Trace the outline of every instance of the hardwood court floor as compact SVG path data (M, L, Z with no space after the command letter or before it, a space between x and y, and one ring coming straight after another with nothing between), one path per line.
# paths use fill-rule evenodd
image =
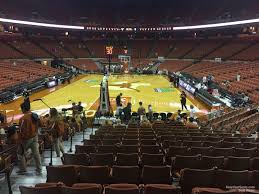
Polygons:
M166 77L158 75L113 75L109 77L109 87L110 97L113 105L117 95L121 92L123 96L122 100L125 106L128 101L131 101L133 111L137 110L139 101L142 101L145 108L151 103L154 112L176 112L180 107L180 92L177 88L172 87ZM88 74L80 77L69 85L59 86L57 88L47 89L31 96L31 101L34 99L41 98L51 107L55 107L59 109L71 107L72 100L76 102L81 101L86 110L90 112L95 111L98 106L98 102L100 90L99 86L103 76L101 75ZM41 101L31 102L32 111L33 110L40 114L48 113L48 109ZM200 103L190 97L187 101L188 109L190 104L194 104L196 109L205 112L207 109ZM19 100L0 107L6 109L17 109L22 100L20 98Z

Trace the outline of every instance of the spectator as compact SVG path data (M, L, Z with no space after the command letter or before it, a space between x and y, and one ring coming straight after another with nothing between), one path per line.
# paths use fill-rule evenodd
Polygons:
M116 98L116 106L120 106L122 104L121 99L121 98L123 94L121 92Z
M148 119L149 121L153 121L153 112L152 105L148 105Z
M185 108L187 110L188 110L186 106L186 97L187 97L185 92L183 90L180 96L181 99L180 99L182 110Z
M140 117L140 120L142 120L142 117L146 115L146 111L144 107L143 108L143 103L141 102L139 102L139 106L138 111L137 111Z
M132 104L130 103L128 103L126 107L123 109L124 119L125 124L128 124L129 120L130 122L131 116L131 110Z
M196 115L195 114L196 112L193 105L190 105L190 118L196 119Z
M41 160L39 150L37 130L38 130L39 120L37 116L30 111L30 107L25 104L27 103L22 103L21 105L21 109L24 115L22 117L19 121L19 126L21 131L20 135L20 139L21 143L19 146L17 151L19 163L19 169L18 174L22 174L26 173L26 163L25 154L29 148L30 149L31 149L34 160L36 167L36 172L37 174L41 174L42 168L41 164Z
M64 154L63 137L65 131L65 127L64 123L57 110L58 109L52 108L50 110L50 127L54 143L54 149L56 153L57 157L60 157L60 153L61 151L63 155Z
M238 73L236 77L236 80L239 82L241 79L241 75Z

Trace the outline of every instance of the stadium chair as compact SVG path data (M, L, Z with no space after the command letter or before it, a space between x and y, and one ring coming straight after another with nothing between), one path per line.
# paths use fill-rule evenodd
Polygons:
M214 186L218 188L226 189L226 186L246 186L250 184L250 178L249 180L250 175L249 171L234 171L224 170L218 169L217 171L216 169L215 175Z
M222 137L208 136L206 140L207 141L214 142L218 142L222 140Z
M240 148L235 148L234 151L233 155L237 157L251 157L255 156L256 152L257 149L255 148L248 149Z
M102 193L102 189L101 185L95 184L84 184L84 187L83 185L79 187L80 186L73 185L73 187L67 187L65 186L61 188L62 194L100 194Z
M197 147L201 147L202 146L202 142L200 141L183 141L183 146L191 147L192 146Z
M204 141L203 144L204 147L213 147L218 148L222 147L223 141Z
M79 182L82 183L90 183L103 184L109 184L110 182L110 169L107 167L109 166L80 166L79 169L80 173L79 178Z
M139 146L137 145L121 145L120 147L119 145L118 152L119 153L123 153L127 154L134 153L138 153L139 151Z
M140 152L142 153L155 154L159 154L160 152L161 151L159 146L155 145L141 145L140 148Z
M164 142L163 140L162 146L163 144L163 148L169 148L171 146L182 146L182 141L172 140L165 140Z
M212 151L212 148L210 147L191 147L189 151L190 155L195 155L199 154L204 155L210 155Z
M130 131L132 132L125 132L127 133L123 136L123 140L138 140L139 138L138 132L136 131L137 132Z
M225 137L224 139L224 143L225 141L228 142L241 142L240 139L241 138L235 137Z
M112 184L110 185L105 187L105 194L123 194L121 193L126 194L140 194L140 191L137 185L133 184Z
M171 184L171 176L170 167L168 166L144 166L143 169L142 174L142 178L143 184Z
M96 154L90 154L90 165L95 166L112 166L113 164L114 158L112 153L100 153Z
M176 156L177 155L189 155L189 152L187 147L185 146L170 146L167 153L167 156L171 158L172 157Z
M138 166L113 166L112 175L112 182L115 183L122 183L135 184L139 184L140 180L140 170Z
M185 134L176 134L175 132L176 138L176 140L181 141L191 141L192 139L193 138L189 136L185 136Z
M165 161L164 160L164 155L162 154L151 154L143 153L141 157L141 163L144 167L144 165L153 166L163 166Z
M250 168L250 158L248 157L234 157L230 156L226 159L225 168L223 169L235 171L249 170Z
M259 143L257 142L247 142L243 143L243 148L250 149L250 148L254 148L258 149L259 147Z
M233 189L231 190L226 190L218 188L208 188L200 187L196 187L192 189L192 194L237 194L238 192L238 191Z
M240 139L242 143L254 142L256 140L254 138L248 137L241 137Z
M139 140L137 139L123 139L122 141L122 145L139 145Z
M84 145L94 145L95 146L103 144L102 143L100 139L92 139L90 140L84 140L83 144L84 142Z
M118 152L116 159L116 165L121 166L138 166L139 162L139 157L138 153L127 154L119 153Z
M102 146L97 146L97 152L100 153L111 153L116 154L117 152L117 147L113 145L104 145Z
M210 187L214 184L214 180L215 170L213 169L202 170L194 169L185 169L181 171L180 184L182 192L182 194L189 194L191 193L193 188L198 187Z
M224 141L222 145L223 148L242 148L243 146L244 145L240 142L230 142Z
M201 160L201 164L200 168L203 169L211 169L215 167L222 169L224 168L224 156L219 156L215 157L209 156L202 156Z
M156 145L156 139L141 139L140 141L140 145Z
M259 172L259 157L255 157L251 159L250 169L253 170L258 170Z
M207 136L192 136L192 141L200 141L204 142L206 140Z
M49 194L62 194L61 189L62 188L54 186L44 187L29 187L21 186L19 187L21 194L44 194L48 193Z
M75 145L75 149L76 149L75 153L87 153L85 154L95 153L96 151L96 149L94 145Z
M74 154L66 154L66 152L63 156L64 160L64 165L82 165L86 166L89 165L89 159L88 155L84 153Z
M232 155L233 153L233 149L231 148L213 148L212 154L214 155L212 156L222 156L226 157Z
M251 184L249 184L255 186L255 189L259 189L259 183L258 185L259 175L259 170L255 170L250 173L252 173L251 178Z
M165 184L148 184L144 186L144 194L179 194L181 193L180 189L174 186Z
M185 169L183 168L199 169L200 165L200 160L199 155L193 156L184 156L176 155L175 159L173 156L172 161L172 170L174 173L175 174L179 175L180 170Z
M73 184L77 182L78 176L77 170L76 170L75 166L68 166L62 165L64 166L47 166L47 182L50 183L54 183L61 182L68 186L72 186Z
M102 142L103 145L113 145L121 143L120 142L120 140L118 139L103 139Z

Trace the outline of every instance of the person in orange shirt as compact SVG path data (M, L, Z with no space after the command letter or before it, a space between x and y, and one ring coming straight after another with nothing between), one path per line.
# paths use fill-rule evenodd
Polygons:
M36 172L37 174L41 174L42 169L40 153L39 154L38 133L38 129L39 121L38 116L30 111L30 106L28 106L24 103L21 104L21 109L24 115L22 117L19 121L20 135L20 144L18 147L17 153L18 157L19 165L19 169L18 174L24 174L26 171L26 161L25 154L29 148L30 149L31 149L33 157L35 162L36 168Z
M61 151L63 155L64 154L63 137L64 132L65 130L65 126L63 121L57 110L58 109L52 108L50 110L50 125L49 127L53 138L54 144L54 149L56 153L57 157L60 157L60 153Z

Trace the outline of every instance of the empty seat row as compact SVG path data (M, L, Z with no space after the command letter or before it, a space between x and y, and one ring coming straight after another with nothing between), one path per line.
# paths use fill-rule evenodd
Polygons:
M129 137L127 138L129 139L122 139L122 140L118 138L108 139L101 139L103 140L98 139L94 139L86 140L84 141L84 145L114 145L118 144L131 145L156 145L157 143L156 139L154 137L150 136L147 137L142 139L138 139L137 137L133 136Z
M141 166L145 165L156 166L163 166L165 163L165 158L163 154L152 154L142 153L144 154L140 155L137 153L128 154L124 154L118 153L115 157L114 155L110 153L100 154L91 154L89 155L82 153L80 154L64 154L63 159L63 164L68 165L86 165L84 166L93 165L106 165L110 166L114 165L125 166Z
M75 147L76 149L76 153L114 153L112 154L121 153L146 153L155 154L162 153L160 146L156 145L140 145L142 146L136 145L121 145L117 146L109 145L98 146L90 145L76 145Z
M111 154L90 154L90 156L83 154L64 154L64 165L73 165L96 166L104 166L106 165L112 167L113 165L124 166L137 166L141 167L146 165L153 166L162 166L169 163L172 167L172 171L176 173L185 168L204 169L209 169L215 167L222 169L233 170L259 170L259 157L252 158L246 157L231 157L224 158L224 156L213 157L211 156L202 156L198 155L194 156L184 156L178 155L175 157L170 158L168 162L165 161L165 157L161 154L143 154L140 156L137 153L133 154L119 154L115 157Z
M258 185L259 177L259 171L233 171L217 169L197 170L199 169L185 169L181 171L180 183L182 192L182 194L190 194L192 193L192 189L196 187L206 187L219 188L225 190L225 191L232 188L237 187L245 189L250 188L255 189L259 189L259 183ZM204 194L206 193L205 191Z
M201 155L216 156L222 156L226 157L230 156L243 157L258 157L259 155L259 151L257 147L247 148L249 149L241 148L228 148L208 147L196 147L178 146L171 146L167 149L165 149L165 150L167 157L172 157L178 155L183 155L187 156L201 154Z
M46 194L44 193L53 194L122 194L120 193L129 194L180 194L180 189L176 187L171 185L161 184L149 184L144 186L144 187L133 184L112 184L108 185L103 188L101 184L79 183L75 184L71 187L66 186L60 183L45 183L41 184L34 185L36 186L34 187L27 187L21 186L20 188L21 194Z
M104 185L105 184L117 183L144 184L171 184L172 180L171 179L171 170L170 166L144 166L142 170L137 166L113 166L112 170L107 166L83 166L65 165L60 166L47 166L47 182L52 183L63 182L66 186L71 186L76 183L95 183Z
M117 167L110 171L108 167L102 167L98 166L90 167L84 167L80 166L77 170L75 166L53 166L51 167L47 167L47 182L52 183L63 182L67 186L71 186L77 183L93 183L105 185L106 184L123 183L136 184L140 183L147 184L171 184L172 182L170 174L170 167L157 167L145 166L142 172L139 171L139 168L135 167ZM181 189L183 194L190 194L194 187L211 187L216 188L227 189L236 186L240 186L244 188L252 187L255 189L259 189L258 179L259 181L259 171L235 171L216 169L208 169L204 170L192 169L185 168L180 173L180 183Z
M250 159L249 157L229 157L225 158L222 156L217 157L205 156L200 157L199 155L195 156L177 156L173 158L172 159L172 170L176 173L185 168L202 169L208 169L216 167L220 169L230 170L234 171L247 170L259 170L259 157Z

